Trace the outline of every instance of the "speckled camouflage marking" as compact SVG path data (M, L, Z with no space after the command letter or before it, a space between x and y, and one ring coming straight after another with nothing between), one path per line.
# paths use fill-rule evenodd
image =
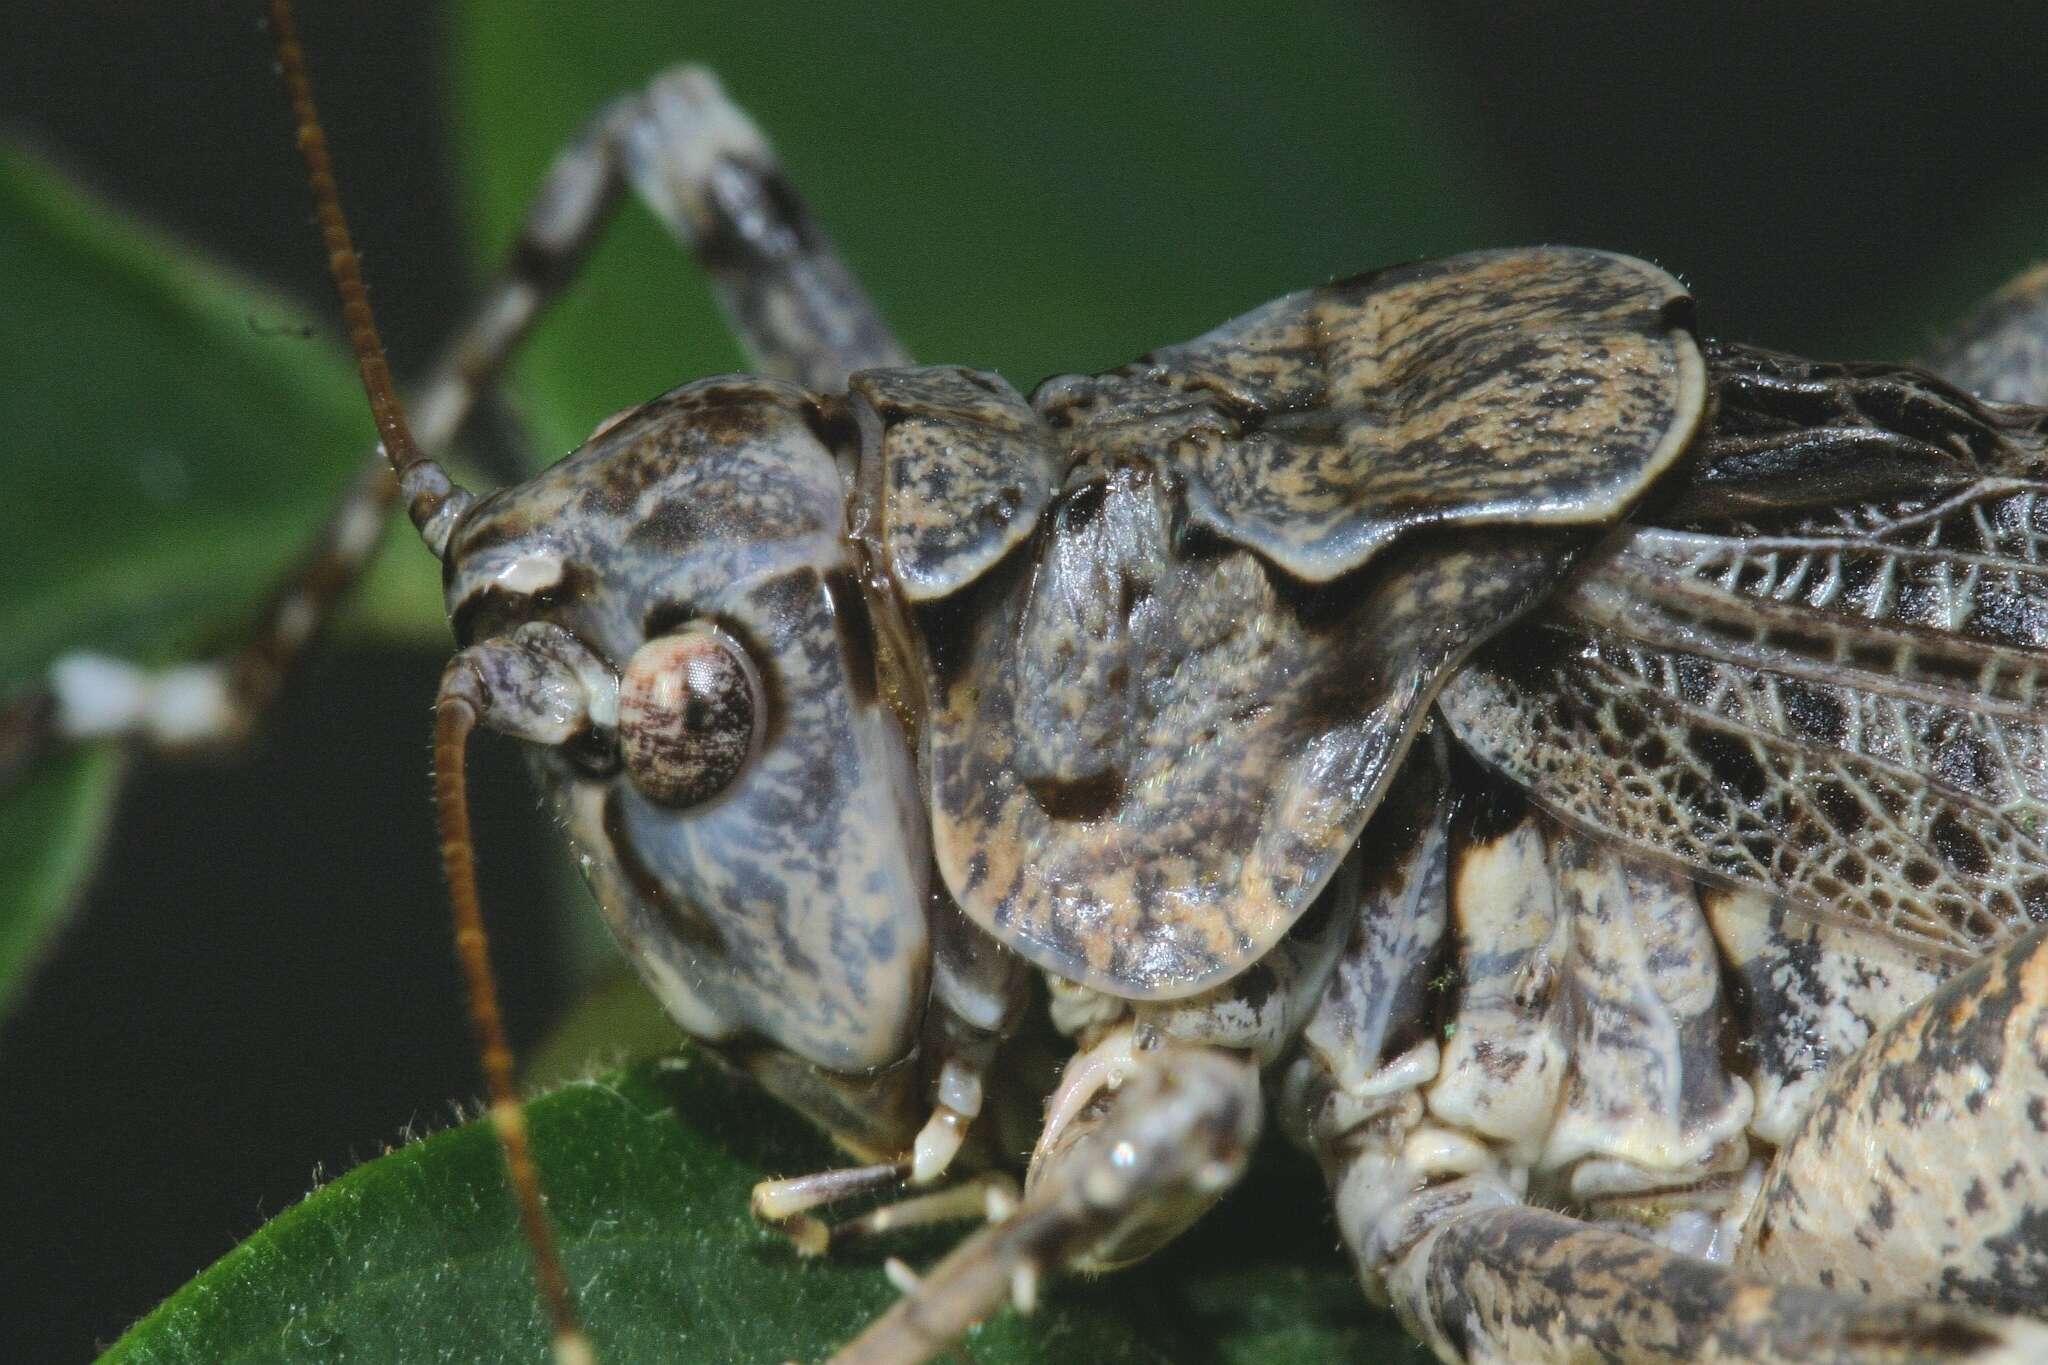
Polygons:
M1058 479L1065 452L1023 398L1001 377L954 366L867 371L852 378L850 392L863 439L863 505L875 521L869 531L903 595L913 602L933 601L958 591L1031 535Z
M854 373L844 399L749 379L689 385L627 416L554 471L476 507L454 540L448 595L491 725L541 746L536 763L618 935L678 1021L868 1159L944 1168L981 1105L1037 1107L994 1064L1023 1001L1019 952L1049 971L1051 1017L1081 1048L1054 1097L1020 1210L951 1258L847 1358L920 1359L1041 1272L1144 1252L1200 1214L1240 1166L1263 1066L1281 1116L1324 1165L1361 1278L1449 1359L2029 1358L2041 1330L1956 1309L1887 1307L1758 1283L1725 1266L1772 1157L1812 1108L1852 1107L1828 1068L1873 1038L1889 1084L1941 1093L2015 1061L1958 1024L1944 1040L1893 1022L1950 968L1869 938L1871 928L1962 959L2013 938L2048 901L2043 656L2048 640L2045 420L1894 366L1830 366L1723 345L1701 362L1670 278L1638 262L1547 248L1403 268L1295 296L1108 376L1050 381L1027 403L996 378L947 367ZM654 713L621 703L620 669L636 658L664 685L680 631L714 629L759 676L751 742L676 788L620 732ZM1951 1242L1988 1210L2004 1229L1951 1266L1941 1292L2011 1306L2037 1287L2039 1162L1998 1149L2006 1190L1901 1186ZM1826 1232L1804 1177L1769 1216ZM1901 1143L1926 1137L1878 1095L1870 1121ZM1128 1132L1146 1147L1121 1166L1101 1144ZM930 825L917 805L916 744L925 747ZM1822 1162L1828 1142L1801 1139L1795 1169Z
M929 863L911 759L899 724L858 668L873 661L847 644L861 626L841 617L862 610L854 556L845 536L844 483L832 451L818 440L819 403L803 390L770 381L724 380L690 385L642 407L536 480L488 499L463 525L450 554L449 608L463 630L482 635L507 616L524 615L558 624L618 670L646 640L693 620L715 624L746 649L760 673L767 713L756 752L724 794L683 810L649 797L613 766L586 766L567 747L540 754L539 773L617 935L660 998L695 1034L713 1040L762 1036L817 1064L851 1072L902 1058L924 1009L929 954L924 911Z
M1904 1303L1875 1303L1811 1288L1785 1287L1536 1208L1482 1210L1448 1221L1423 1241L1396 1287L1394 1303L1404 1319L1445 1361L1500 1362L1798 1362L1802 1365L1928 1365L1943 1361L2038 1362L2048 1350L2048 1328L1961 1309Z
M1347 1095L1370 1096L1369 1078L1385 1059L1398 1059L1390 1074L1427 1078L1439 1067L1438 1033L1429 1026L1434 1013L1431 996L1452 984L1437 967L1447 919L1449 810L1441 730L1418 741L1414 756L1401 770L1354 856L1361 881L1346 940L1301 1028L1301 1051ZM1307 1105L1282 1105L1283 1113L1306 1114Z
M1565 986L1573 932L1572 916L1561 911L1541 825L1525 818L1500 831L1477 830L1469 818L1458 828L1450 884L1454 967L1441 991L1451 996L1457 1027L1445 1030L1439 1070L1425 1093L1432 1118L1451 1129L1506 1147L1510 1161L1526 1166L1535 1162L1567 1078L1571 1041L1570 998Z
M1802 1129L1773 1168L1745 1232L1739 1263L1758 1273L1869 1294L1923 1297L2036 1314L2048 1305L2048 928L1948 982L1847 1061L1822 1091Z
M760 686L741 648L711 628L701 626L648 641L629 660L620 679L618 705L621 760L636 787L653 800L673 806L691 807L712 799L729 786L749 756L760 725L765 721Z
M1010 947L1063 976L1115 995L1167 998L1205 990L1257 960L1308 905L1357 835L1440 682L1476 644L1511 621L1553 582L1577 544L1566 532L1477 530L1468 540L1419 542L1358 581L1307 589L1362 567L1403 532L1441 523L1598 524L1617 516L1684 448L1701 413L1704 373L1675 282L1653 267L1603 253L1543 249L1486 253L1388 271L1283 299L1197 340L1101 376L1049 380L1032 399L1066 449L1066 471L1029 569L1011 568L978 596L968 640L936 689L931 741L934 837L940 869L963 909ZM997 467L1037 468L1034 433L1029 450Z
M1014 574L977 626L966 668L949 680L931 725L934 842L939 868L965 911L1014 950L1063 976L1121 997L1175 997L1207 989L1257 961L1308 906L1356 838L1445 675L1473 646L1539 599L1568 560L1569 544L1534 532L1483 531L1402 551L1366 586L1316 612L1247 551L1176 554L1169 534L1170 500L1158 471L1123 467L1082 488L1096 506L1079 518L1070 497L1055 515L1036 575Z
M1294 1043L1331 974L1337 955L1360 916L1366 912L1363 882L1369 855L1353 852L1294 929L1255 963L1222 985L1185 998L1136 1002L1131 1011L1136 1047L1143 1049L1166 1043L1224 1048L1248 1056L1262 1067L1274 1065Z
M1435 997L1443 1038L1436 1074L1413 1077L1427 1108L1426 1127L1488 1144L1479 1169L1498 1170L1515 1190L1621 1222L1667 1221L1675 1208L1716 1205L1751 1158L1752 1087L1727 1071L1722 1054L1725 1005L1715 944L1690 880L1632 861L1533 812L1512 813L1512 798L1502 794L1488 814L1462 813L1448 849L1454 971ZM1462 1158L1443 1168L1425 1162L1432 1175L1462 1167Z
M1571 990L1572 1064L1539 1161L1540 1168L1560 1173L1560 1185L1574 1203L1600 1212L1628 1204L1632 1196L1741 1172L1750 1155L1745 1133L1754 1109L1751 1087L1727 1074L1721 1055L1724 1002L1715 945L1689 880L1622 859L1616 847L1567 832L1554 839L1549 853L1562 913L1572 923Z
M1370 1294L1389 1301L1446 1360L2033 1359L2048 1331L1987 1317L1880 1304L1817 1290L1810 1266L1783 1266L1798 1292L1730 1271L1727 1264L1773 1148L1799 1124L1830 1066L1911 1009L1941 969L1911 963L1890 946L1794 915L1763 897L1712 890L1559 825L1456 762L1445 775L1432 748L1417 748L1383 810L1391 818L1360 894L1360 915L1277 1078L1278 1112L1329 1172L1340 1224ZM1927 1211L1961 1231L1974 1206L1964 1185L1927 1177ZM2004 1243L2009 1255L2041 1254L2037 1232L2019 1227ZM2011 1140L1986 1132L1984 1149L2012 1171ZM1842 1228L1839 1201L1813 1214L1816 1226ZM2009 1114L2024 1114L2033 1079L2024 1076ZM1978 1046L1932 1047L1959 1066ZM1834 1140L1813 1144L1811 1166L1825 1167ZM1974 1307L2015 1308L1962 1289Z
M1740 1039L1736 1051L1756 1100L1749 1130L1759 1141L1775 1148L1789 1141L1833 1067L1856 1052L1882 1027L1928 995L1951 972L1948 964L1892 949L1853 930L1791 911L1782 900L1757 893L1703 889L1700 899L1726 962L1730 988L1729 1018Z
M1932 379L1885 367L1820 366L1722 350L1716 356L1747 367L1718 387L1753 391L1739 412L1724 411L1669 519L1711 506L1721 518L1638 528L1592 562L1513 657L1467 669L1445 689L1442 708L1465 744L1562 816L1723 882L1792 896L1810 911L1967 962L2048 914L2048 654L2048 496L2038 412L1986 408ZM1860 423L1860 438L1837 451L1828 436ZM1756 391L1788 409L1767 423ZM1900 483L1918 481L1917 496L1898 496ZM1787 425L1803 412L1822 426Z
M1390 269L1282 298L1197 339L1100 376L1048 381L1033 401L1074 446L1106 462L1128 446L1155 460L1161 448L1185 479L1189 519L1251 548L1306 582L1326 582L1363 564L1405 530L1427 524L1602 524L1616 517L1674 461L1690 439L1703 408L1703 364L1688 331L1690 301L1672 277L1639 260L1585 250L1542 248L1484 252Z

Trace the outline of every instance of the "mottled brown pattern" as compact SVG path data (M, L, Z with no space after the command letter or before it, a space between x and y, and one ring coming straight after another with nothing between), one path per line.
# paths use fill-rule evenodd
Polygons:
M2026 775L2042 741L2032 726L2011 742L2002 728L1971 713L1853 695L1851 743L1896 746L1888 753L1825 745L1786 730L1792 687L1779 675L1621 643L1604 643L1580 653L1553 656L1541 671L1472 669L1445 691L1444 710L1468 746L1530 786L1544 804L1603 837L1619 839L1722 882L1793 896L1809 913L1887 935L1917 948L1968 961L2048 911L2042 880L2047 861L2033 794L2003 810L1942 779L1936 761L1947 745L1983 742L2001 780ZM1697 700L1686 690L1698 678Z
M854 375L849 386L862 436L863 502L875 524L858 530L874 539L898 587L911 602L931 602L960 590L1031 534L1058 479L1064 452L1033 410L1002 377L958 367L932 366L915 369L873 370Z
M1304 581L1326 582L1365 563L1404 530L1431 523L1600 525L1620 515L1682 452L1703 409L1703 364L1688 330L1690 302L1670 275L1635 259L1576 249L1536 248L1478 253L1390 269L1282 298L1200 337L1099 377L1049 380L1033 401L1076 447L1107 458L1127 444L1154 454L1184 477L1190 519L1257 551Z
M1328 603L1308 602L1250 553L1176 554L1168 531L1170 505L1155 471L1124 469L1109 478L1089 522L1124 528L1097 564L1107 592L1077 612L1039 610L1039 593L1068 591L1058 573L1011 576L975 628L965 668L946 680L930 726L934 842L939 866L964 911L1022 955L1069 978L1123 997L1176 997L1211 987L1259 959L1307 907L1356 838L1445 674L1467 651L1546 592L1569 556L1555 535L1486 531L1415 546L1389 560L1365 586ZM1072 791L1060 733L1018 720L1069 713L1085 721L1079 735L1101 749L1088 757L1113 777ZM1050 534L1069 534L1058 514Z
M1535 1208L1480 1210L1449 1221L1422 1243L1396 1287L1395 1306L1444 1361L1587 1362L1797 1362L1804 1365L1931 1365L1935 1362L2039 1361L2048 1345L2048 1329L1958 1309L1898 1302L1873 1304L1855 1296L1776 1284Z
M1431 1117L1449 1128L1481 1138L1522 1166L1539 1157L1571 1068L1573 1005L1568 988L1574 923L1560 905L1558 878L1550 864L1550 834L1541 818L1525 816L1500 829L1476 815L1469 801L1455 827L1449 862L1449 911L1455 934L1450 967L1437 994L1444 1013L1456 1026L1444 1028L1439 1071L1423 1092Z
M1741 1171L1751 1155L1745 1133L1754 1105L1751 1087L1729 1074L1721 1058L1725 1010L1717 951L1690 879L1623 858L1618 848L1569 831L1552 831L1550 853L1562 913L1572 924L1571 962L1558 993L1567 997L1572 1030L1569 1074L1538 1163L1552 1188L1607 1217L1650 1213L1670 1191Z
M936 688L931 744L935 842L941 870L966 912L1031 960L1098 989L1141 998L1201 991L1258 959L1307 905L1360 829L1440 681L1467 651L1545 591L1574 545L1562 528L1615 518L1685 447L1703 404L1703 372L1675 282L1652 266L1595 252L1532 248L1404 267L1283 299L1200 339L1099 377L1050 380L1032 398L1070 453L1061 492L1044 519L1034 567L991 582ZM1491 530L1431 541L1357 571L1401 534L1426 525L1506 521L1559 525L1551 539Z
M2048 1360L2048 1327L1972 1312L2048 1304L2048 925L2048 441L2048 381L2048 269L2015 282L1917 369L1817 362L1691 337L1690 300L1665 271L1605 252L1534 247L1407 265L1297 293L1110 374L1048 381L1027 404L1003 379L954 367L912 368L753 125L701 70L683 68L608 106L554 165L497 290L424 396L421 439L446 439L630 186L693 250L757 367L808 386L734 378L685 386L621 418L554 470L475 505L427 461L403 481L463 642L450 693L523 742L620 942L684 1029L864 1157L894 1165L937 1095L946 1119L1040 1100L989 1065L1024 1004L1022 952L1049 970L1052 1020L1088 1047L1059 1090L1021 1207L972 1238L842 1358L923 1360L1042 1273L1143 1255L1201 1214L1240 1173L1260 1127L1263 1067L1294 1132L1323 1160L1362 1279L1447 1360ZM362 486L236 665L237 733L365 561L388 486ZM1743 1271L1712 1263L1753 1197ZM1548 613L1466 669L1469 653L1540 606ZM1972 1306L1869 1304L1854 1295L1898 1292ZM11 711L19 725L52 725L52 695ZM392 408L370 339L372 406Z
M624 768L636 787L656 802L679 807L693 806L718 795L734 780L754 745L764 708L759 685L740 646L715 631L699 628L651 640L632 655L620 677L618 708L619 745Z
M1420 738L1353 855L1360 874L1357 909L1344 944L1300 1037L1311 1071L1322 1070L1343 1090L1367 1091L1369 1075L1385 1061L1415 1047L1434 1068L1438 1045L1427 1024L1448 981L1432 986L1448 918L1448 865L1445 853L1449 832L1444 746L1440 732ZM1304 1103L1282 1111L1298 1124L1306 1121L1312 1106Z
M1853 1254L1786 1289L1721 1267L1775 1142L1784 1140L1841 1054L1875 1033L1873 1082L1836 1081L1764 1198L1770 1247L1847 1231L1895 1276L1882 1232L1911 1215L1939 1242L1910 1292L2020 1309L2039 1302L2048 1225L2027 1125L2048 1131L2038 963L1929 1026L1887 1024L1939 967L1880 964L1834 923L1977 957L2048 913L2045 423L1901 367L1828 365L1719 345L1710 380L1671 277L1626 258L1546 247L1401 267L1292 296L1109 375L1048 381L1028 404L998 378L948 366L857 373L844 400L745 379L688 386L629 416L555 471L481 506L458 537L449 595L464 629L492 636L537 619L576 647L520 661L543 777L615 928L674 1014L874 1158L894 1154L939 1063L974 1106L1019 999L1017 953L1054 974L1054 1019L1138 1068L1066 1119L1130 1128L1137 1179L1192 1169L1199 1187L1068 1202L1036 1183L1020 1216L979 1236L855 1352L986 1308L997 1268L1049 1269L1147 1250L1207 1207L1243 1153L1201 1140L1210 1118L1248 1135L1250 1066L1192 1107L1144 1078L1163 1058L1236 1056L1268 1068L1293 1127L1325 1164L1360 1272L1447 1359L2024 1359L2048 1337L2026 1323L1832 1294ZM750 668L747 752L726 743L709 789L663 787L681 709L603 681L672 632L716 628ZM1940 1105L1961 1106L1987 1154L1958 1189L1888 1164L1851 1218L1813 1202L1844 1174L1829 1150L1858 1122L1901 1151L1931 1140ZM2026 1047L1985 1022L2030 990ZM932 847L916 807L916 739L925 741ZM590 696L558 725L555 687ZM1515 1205L1558 1202L1597 1227ZM925 884L934 863L961 912Z
M1741 1263L1759 1273L1866 1293L1923 1297L2013 1312L2039 1313L2048 1302L2048 928L1949 981L1848 1060L1820 1093L1803 1127L1774 1166L1744 1235Z
M1701 905L1723 954L1728 992L1725 1020L1739 1040L1734 1050L1756 1098L1750 1130L1759 1141L1775 1148L1788 1143L1832 1070L1939 985L1953 969L1946 962L1913 954L1857 930L1804 915L1773 895L1702 888Z
M1454 835L1399 846L1394 875L1405 886L1448 888L1457 938L1440 969L1421 965L1409 943L1442 909L1371 900L1378 917L1346 943L1280 1083L1281 1113L1328 1171L1342 1229L1370 1294L1390 1299L1444 1360L2034 1360L2048 1343L2042 1326L1912 1305L1905 1297L1939 1297L2001 1311L2035 1311L2031 1278L2048 1257L2031 1136L2011 1129L2048 1116L2035 1071L1999 1065L1996 1022L1951 1010L1943 1037L1882 1034L1876 1053L1892 1059L1889 1085L1836 1103L1860 1116L1802 1140L1801 1201L1781 1210L1817 1248L1825 1237L1862 1239L1854 1256L1811 1255L1740 1275L1726 1265L1771 1143L1782 1141L1831 1065L1906 1011L1932 978L1883 945L1779 913L1767 899L1710 892L1528 810L1463 763L1438 807L1459 809ZM1908 1218L1903 1199L1841 1198L1841 1172L1857 1180L1870 1134L1901 1157L1878 1173L1911 1189L1934 1237L1884 1236L1879 1221ZM2048 1010L2034 1016L2026 1067L2048 1067ZM1904 1266L1849 1282L1836 1268L1897 1254ZM1966 1140L1967 1160L1939 1161L1923 1145ZM2024 945L2007 950L2002 980L2023 974ZM1357 982L1384 981L1385 1002L1361 1002ZM1972 1115L1967 1124L1930 1099L1946 1094ZM1383 1014L1404 1000L1409 1019L1390 1028ZM1414 830L1417 816L1404 800L1398 823ZM1572 1217L1516 1205L1553 1204Z

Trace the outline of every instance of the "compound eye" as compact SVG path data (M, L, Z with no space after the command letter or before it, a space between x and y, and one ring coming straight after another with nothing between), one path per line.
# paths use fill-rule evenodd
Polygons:
M745 764L765 719L760 677L739 643L709 624L693 623L641 646L627 664L620 688L618 722L621 757L630 780L649 798L668 806L687 807L707 801L727 788Z

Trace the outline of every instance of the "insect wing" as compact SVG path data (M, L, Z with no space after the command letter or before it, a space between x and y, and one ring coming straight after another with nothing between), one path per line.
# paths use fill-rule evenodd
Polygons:
M1983 407L1907 372L1811 366L1797 379L1810 393L1851 391L1857 400L1770 442L1744 415L1734 441L1708 442L1697 477L1675 508L1743 507L1741 516L1638 529L1591 564L1536 628L1486 655L1445 688L1440 704L1463 743L1567 820L1718 881L1786 895L1808 911L1959 960L1976 957L2048 915L2048 692L2048 498L2031 418ZM1793 506L1785 469L1801 467L1813 505ZM1897 494L1901 473L1918 461L1918 494ZM1878 497L1837 496L1862 480Z

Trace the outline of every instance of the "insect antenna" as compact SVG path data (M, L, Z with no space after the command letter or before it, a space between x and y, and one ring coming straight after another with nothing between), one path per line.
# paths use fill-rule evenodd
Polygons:
M552 1351L559 1365L594 1365L595 1355L580 1326L576 1306L545 1207L499 1007L475 875L475 856L466 797L466 743L483 709L479 681L468 665L457 663L447 671L437 697L434 754L435 800L443 863L450 890L457 950L467 983L471 1020L490 1097L490 1116L501 1147L542 1296L552 1323ZM452 531L474 500L415 444L395 390L344 215L290 0L267 0L273 40L297 124L297 136L348 332L386 457L399 480L415 527L436 557L445 557Z
M386 459L399 479L414 525L436 557L444 557L449 536L474 497L451 481L438 462L426 456L414 441L391 375L340 199L324 129L314 101L309 72L290 0L269 0L269 14L275 50L296 122L298 147L304 159L330 271L341 300L343 318Z
M483 706L479 681L467 662L457 661L446 673L437 699L433 765L436 807L444 866L449 884L457 950L467 983L471 1018L491 1099L491 1119L502 1147L537 1278L553 1324L553 1350L559 1365L588 1365L596 1359L580 1329L575 1303L543 1203L539 1175L529 1144L524 1111L516 1090L513 1055L506 1041L482 917L466 793L466 748Z

